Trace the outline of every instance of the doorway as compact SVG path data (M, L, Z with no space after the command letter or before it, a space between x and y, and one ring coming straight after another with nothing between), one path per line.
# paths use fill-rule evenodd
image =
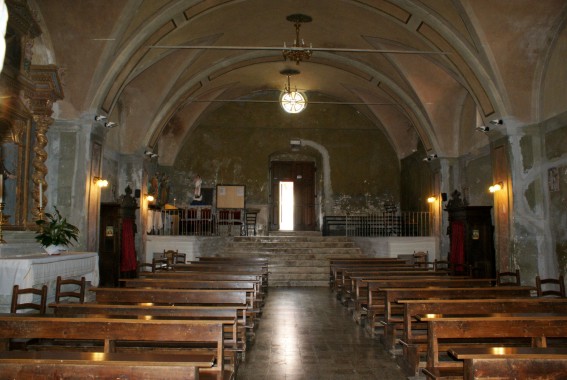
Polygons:
M271 179L270 230L277 230L312 231L317 230L317 225L315 215L316 204L315 203L316 198L315 177L316 170L314 162L298 161L272 161L270 168Z
M279 181L279 197L280 201L279 212L280 217L279 220L279 230L293 231L294 227L294 183L290 181Z

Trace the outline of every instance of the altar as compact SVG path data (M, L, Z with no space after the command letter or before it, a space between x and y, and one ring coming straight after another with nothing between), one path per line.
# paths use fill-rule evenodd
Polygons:
M17 284L22 288L34 287L39 288L45 283L48 287L48 303L54 301L57 275L66 278L79 278L83 276L94 286L98 286L99 278L98 252L64 252L59 255L48 255L44 253L22 255L5 258L0 258L0 313L9 312L10 308L13 286ZM24 298L24 302L32 301Z

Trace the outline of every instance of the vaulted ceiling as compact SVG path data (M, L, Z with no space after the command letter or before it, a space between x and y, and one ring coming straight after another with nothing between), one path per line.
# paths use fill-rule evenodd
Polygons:
M281 92L287 79L280 72L286 69L297 69L301 74L291 77L292 85L309 95L316 95L338 106L356 107L385 132L400 158L412 153L419 139L427 151L447 157L457 157L488 144L491 136L475 131L475 127L496 119L504 119L506 126L532 124L566 110L565 93L550 78L565 78L564 60L567 53L565 26L567 5L563 0L250 0L29 0L44 32L34 46L34 64L54 63L63 69L65 99L58 102L56 118L92 120L93 115L102 113L120 124L120 128L109 130L107 136L108 145L123 154L135 154L148 147L167 147L168 153L159 158L170 165L191 128L226 101L267 101L275 98L269 94ZM283 59L280 47L293 45L295 27L286 17L293 14L309 15L313 21L301 24L300 37L314 48L311 58L297 64ZM254 49L196 49L187 46L250 47ZM366 52L349 51L345 49L362 49Z

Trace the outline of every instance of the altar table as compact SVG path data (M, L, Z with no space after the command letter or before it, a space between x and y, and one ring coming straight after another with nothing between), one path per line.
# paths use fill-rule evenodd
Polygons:
M0 258L0 312L9 312L13 288L17 284L21 288L40 287L44 284L48 285L48 303L53 301L55 296L55 287L57 275L66 278L79 278L83 276L94 286L98 286L99 278L98 252L64 252L58 255L48 255L44 253L22 255L21 257ZM25 296L29 299L23 298L23 302L31 302L31 296Z

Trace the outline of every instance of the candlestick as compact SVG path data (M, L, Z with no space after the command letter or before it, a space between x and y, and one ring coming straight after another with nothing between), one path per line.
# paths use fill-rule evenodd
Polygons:
M43 195L42 184L40 180L39 187L39 207L42 208L43 206Z
M4 181L3 174L0 174L0 203L4 202L3 201L3 183Z
M44 208L40 206L36 209L38 209L38 219L36 220L43 220L44 212ZM43 228L42 224L40 227L40 230L44 229Z
M3 216L3 211L6 203L0 202L0 244L6 244L6 242L3 238Z

